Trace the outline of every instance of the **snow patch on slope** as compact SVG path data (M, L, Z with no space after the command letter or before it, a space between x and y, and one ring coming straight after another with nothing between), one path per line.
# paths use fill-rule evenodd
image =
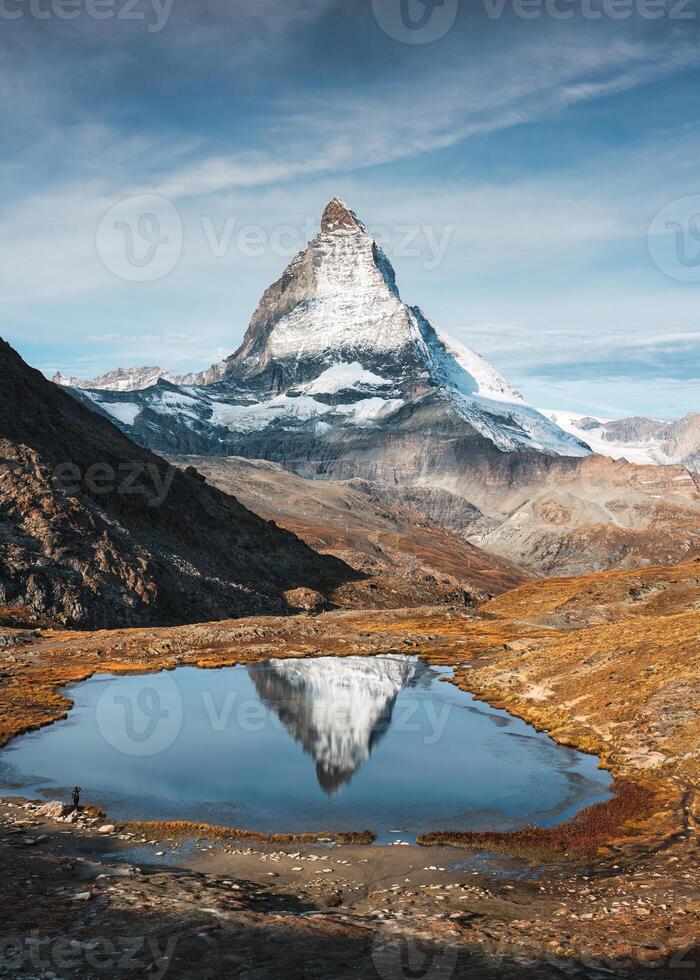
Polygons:
M243 432L260 431L277 422L285 425L302 423L327 416L341 416L351 424L362 426L373 423L390 414L404 404L401 399L368 398L353 404L327 405L307 395L295 397L282 394L270 400L253 405L232 405L214 401L211 406L213 410L212 423L230 430Z
M434 328L436 334L441 342L454 359L457 365L465 371L473 379L477 386L477 394L481 397L491 400L525 404L522 395L514 389L506 379L480 355L450 335L438 328ZM459 377L455 377L455 386L459 388Z
M98 404L111 416L122 423L129 426L133 426L143 407L135 403L119 402L104 402L88 394L96 404Z
M277 322L269 338L269 351L273 358L298 358L331 350L362 350L388 352L400 350L410 342L407 312L388 275L389 264L370 235L361 228L319 235L313 246L320 258L315 266L316 286L315 294L309 301L298 305Z
M409 313L416 344L420 347L433 384L445 392L459 415L485 437L491 440L500 450L508 452L529 448L556 455L583 456L589 454L589 449L524 402L522 396L493 368L479 355L459 342L433 327L418 308L411 308Z
M305 393L310 395L319 394L333 394L339 391L360 386L390 386L392 382L373 373L363 368L359 362L346 363L341 361L330 367L304 388Z
M590 454L590 449L581 439L561 430L533 408L526 405L509 404L478 397L457 396L452 402L459 413L483 435L488 438L502 451L511 452L526 448L561 456L582 457Z
M158 408L164 413L178 416L183 415L195 420L199 420L199 414L194 410L201 405L201 400L186 393L182 392L165 391L160 393L157 399Z

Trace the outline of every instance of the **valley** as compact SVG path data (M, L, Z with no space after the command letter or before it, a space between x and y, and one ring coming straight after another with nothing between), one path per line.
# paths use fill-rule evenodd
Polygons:
M593 455L575 465L571 459L544 458L534 462L530 472L524 459L498 461L488 472L477 466L463 469L460 477L432 478L429 483L403 484L365 480L310 480L267 461L226 457L172 456L169 460L182 468L193 466L218 488L235 495L250 509L292 531L318 551L331 554L368 573L414 575L418 570L469 584L493 594L513 585L518 576L576 575L616 568L625 569L692 558L700 553L700 477L679 466L640 466Z

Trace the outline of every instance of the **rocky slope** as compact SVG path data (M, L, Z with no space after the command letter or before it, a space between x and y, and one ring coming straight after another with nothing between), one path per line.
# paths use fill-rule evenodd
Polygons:
M64 623L86 627L177 623L285 610L284 593L302 587L328 591L356 576L343 562L316 554L293 535L254 515L235 499L178 470L138 445L26 365L8 345L0 340L0 606L23 606Z
M690 413L679 421L667 422L638 417L615 420L605 420L563 411L542 411L553 421L568 432L586 441L596 453L618 459L640 464L681 464L696 472L700 472L700 413Z
M332 554L366 574L403 580L406 584L394 604L401 605L440 601L440 591L449 599L455 587L495 595L521 584L529 576L507 560L488 554L425 515L423 509L439 509L440 493L424 493L418 488L397 489L359 481L344 482L309 480L283 469L279 464L242 458L170 457L171 461L182 468L193 466L211 483L240 500L247 508L293 532L318 552ZM491 526L476 509L461 500L455 520L471 518L470 528Z
M468 534L471 540L489 552L509 559L540 575L576 575L616 568L621 569L682 561L700 554L700 477L679 466L639 466L598 456L593 456L570 465L565 461L556 462L535 477L501 488L499 504L502 513L494 526L482 533ZM474 487L475 498L481 499L480 488Z

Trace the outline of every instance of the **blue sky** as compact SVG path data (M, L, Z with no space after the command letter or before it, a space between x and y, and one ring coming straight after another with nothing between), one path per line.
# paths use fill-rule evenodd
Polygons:
M0 26L0 331L34 366L87 377L116 366L157 364L178 372L207 366L236 348L263 291L317 227L323 205L336 193L377 231L397 270L403 299L420 305L431 320L483 354L537 405L615 416L633 413L672 418L700 408L700 9L695 0L504 0L501 16L493 16L495 0L447 0L441 11L408 0L410 13L451 20L444 35L424 43L399 20L401 0L123 0L113 2L111 20L90 15L89 0L75 0L74 20L57 16L61 0L34 0L45 19L33 15L27 0L3 0L2 11L19 12ZM182 245L160 275L135 282L100 232L105 213L134 221L146 194L174 209L182 228ZM573 12L567 21L547 11Z

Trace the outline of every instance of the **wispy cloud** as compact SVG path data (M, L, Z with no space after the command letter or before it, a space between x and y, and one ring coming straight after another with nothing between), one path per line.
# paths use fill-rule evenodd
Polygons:
M533 377L554 379L616 377L624 376L639 379L657 377L700 380L700 326L694 331L674 331L669 328L656 333L639 332L635 336L621 330L599 329L587 334L565 328L540 330L537 345L520 324L477 324L464 330L476 346L488 346L499 361L508 361L511 368L517 364Z
M268 185L297 178L382 165L452 146L479 135L524 125L558 114L573 105L633 89L671 75L692 65L700 65L700 51L695 44L602 43L580 38L574 43L527 45L503 58L495 55L492 64L464 65L383 84L380 98L375 90L304 95L302 109L297 101L283 101L268 122L270 149L204 158L164 176L155 186L155 192L174 198L205 195L226 190Z

